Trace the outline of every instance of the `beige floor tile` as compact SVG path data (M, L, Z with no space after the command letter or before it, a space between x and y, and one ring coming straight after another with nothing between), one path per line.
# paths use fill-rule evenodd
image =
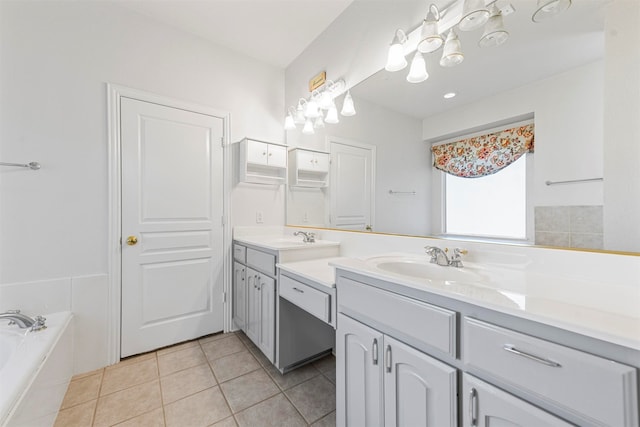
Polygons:
M272 362L265 356L263 352L252 343L248 344L246 344L249 350L258 361L263 367L270 366L272 365Z
M59 411L55 422L54 427L91 427L97 401L96 399Z
M137 363L125 365L116 369L110 369L106 370L102 381L102 386L99 394L102 396L136 385L148 382L158 378L158 367L156 359L152 358Z
M74 375L72 378L72 381L75 380L98 374L102 374L104 370L104 368L101 368L96 370L83 373Z
M290 388L321 374L312 364L311 364L298 368L283 375L277 369L274 365L270 364L264 368L282 390L286 390Z
M280 392L276 385L264 370L260 369L221 384L222 390L233 412L236 413L272 396Z
M93 375L72 380L69 384L63 401L60 409L68 408L87 401L94 400L98 398L102 377L102 371L101 371Z
M96 427L105 426L110 426L148 412L161 407L162 405L160 390L159 379L151 382L139 385L117 392L108 395L102 396L98 399L94 424Z
M194 346L159 356L158 357L158 363L160 375L163 376L185 369L202 364L207 362L204 354L199 346Z
M279 394L269 399L236 414L236 419L240 427L290 427L307 426L307 424L297 411L282 393Z
M232 333L218 333L216 334L210 335L203 337L198 340L201 345L210 342L225 338L236 334Z
M334 370L332 371L328 371L323 373L324 376L335 385L336 383L336 371Z
M211 427L237 427L237 424L233 416L213 424Z
M107 370L116 369L132 364L140 363L140 362L156 358L156 352L150 352L143 354L129 357L120 361L116 364L109 366L105 368Z
M157 350L156 354L159 356L184 349L199 346L198 341L189 341L187 342L186 342L174 345Z
M336 361L335 357L331 354L313 363L318 370L323 373L330 371L334 371L335 373L336 367Z
M336 425L336 412L334 411L312 424L312 427L335 427Z
M165 406L165 418L167 427L183 427L187 426L191 427L208 426L214 423L230 416L231 412L218 386L216 386L172 403Z
M336 404L335 385L322 375L319 375L284 392L298 410L309 423L313 423L336 409Z
M208 364L200 365L177 372L161 378L161 385L163 401L166 404L176 401L190 395L212 387L218 384L215 379Z
M240 352L211 361L210 363L216 377L219 382L224 382L260 368L261 366L249 351L245 349L245 351Z
M118 427L165 427L164 417L164 413L162 408L158 408L150 412L140 415L116 425Z
M206 343L201 345L204 352L208 360L212 361L225 356L246 350L246 347L235 334L228 334L228 336L224 338Z

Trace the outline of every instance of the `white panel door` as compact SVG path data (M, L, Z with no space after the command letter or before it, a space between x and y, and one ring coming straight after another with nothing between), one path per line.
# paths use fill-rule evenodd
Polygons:
M222 146L223 122L221 118L126 98L121 99L122 183L122 299L121 358L223 330L223 166Z
M440 427L457 427L457 414L456 369L432 358L390 337L384 336L385 352L385 376L384 380L385 394L385 427L416 425Z
M365 426L369 427L382 426L384 422L383 377L382 373L383 361L383 335L379 332L340 313L337 320L336 343L336 375L336 422L338 426Z
M332 227L356 230L371 230L373 226L373 195L375 178L374 153L374 147L367 147L352 145L346 143L331 141L331 150L330 215L330 223Z

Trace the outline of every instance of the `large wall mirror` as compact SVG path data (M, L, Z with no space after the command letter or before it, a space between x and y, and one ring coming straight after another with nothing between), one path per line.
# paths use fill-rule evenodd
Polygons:
M620 46L637 47L638 40L617 40L615 25L607 21L608 1L580 0L555 19L541 23L532 22L536 1L511 1L516 11L503 19L510 38L501 46L480 48L477 43L483 31L458 32L465 60L455 67L446 68L439 65L442 49L425 56L429 78L420 84L407 83L408 68L394 73L382 69L350 90L358 113L353 117L342 117L338 125L328 125L311 136L295 135L295 146L333 153L328 186L324 188L287 187L287 224L363 230L421 236L442 236L444 231L445 174L433 168L431 146L489 132L512 125L533 122L535 127L535 151L526 155L526 174L527 238L519 242L537 245L631 252L640 252L640 242L607 239L606 214L622 217L633 212L619 198L606 196L608 142L605 136L606 118L616 115L615 108L626 109L624 100L611 98L620 85L611 70L626 60ZM629 86L638 91L640 75L631 74L637 80ZM340 191L350 182L350 194ZM635 26L640 26L639 17L634 15ZM453 98L444 98L446 93L456 93ZM371 211L363 213L363 205L368 205Z

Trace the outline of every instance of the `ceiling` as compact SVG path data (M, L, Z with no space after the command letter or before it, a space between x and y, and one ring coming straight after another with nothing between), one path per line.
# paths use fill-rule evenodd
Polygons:
M113 2L115 4L140 13L158 21L198 36L211 42L279 67L285 68L303 52L305 48L335 20L353 0L126 0Z

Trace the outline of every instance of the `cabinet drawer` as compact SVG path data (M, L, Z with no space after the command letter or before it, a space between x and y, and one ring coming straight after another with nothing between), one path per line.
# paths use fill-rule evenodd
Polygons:
M314 316L328 323L330 320L330 295L312 288L304 284L283 275L280 275L280 288L279 292L280 296L284 298L303 309Z
M234 260L244 263L246 262L246 248L247 247L236 244L234 244L234 249L233 254Z
M630 426L638 423L636 374L634 368L579 351L473 319L465 318L463 324L464 343L462 349L462 358L465 365L479 369L499 379L580 417L589 423L600 425Z
M246 261L248 265L257 269L263 272L271 275L275 275L275 269L276 259L275 255L252 249L253 248L247 248L246 253Z
M455 334L456 324L456 312L402 296L348 279L339 277L338 294L339 312L343 308L352 313L359 313L375 322L393 329L394 335L401 339L413 339L442 351L454 357L456 356L456 338Z

